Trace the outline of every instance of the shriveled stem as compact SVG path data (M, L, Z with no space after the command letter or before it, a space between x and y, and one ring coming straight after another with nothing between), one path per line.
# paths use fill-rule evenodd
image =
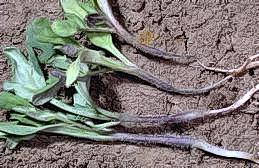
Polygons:
M236 158L248 160L252 161L256 163L259 163L259 158L258 153L254 154L251 154L246 152L230 150L224 149L210 144L203 140L197 139L191 137L185 136L162 135L138 135L134 134L116 133L111 136L115 139L113 140L124 142L134 143L140 144L138 143L159 145L177 146L181 146L185 147L196 148L207 152L216 155L224 157L232 158Z
M194 95L206 93L220 85L223 82L229 79L228 77L224 80L216 83L210 86L199 89L185 89L177 88L164 81L163 81L151 74L139 68L135 65L130 66L125 64L120 61L114 60L112 59L99 54L95 54L93 58L89 53L93 51L87 50L85 49L80 52L81 60L81 62L98 65L106 67L115 71L123 72L137 77L147 82L164 91L171 93L175 93L189 95Z
M121 114L120 120L122 125L136 124L139 123L154 123L158 124L173 123L183 123L202 118L206 118L219 115L224 115L228 113L232 112L237 109L244 105L259 89L259 85L258 83L255 87L250 90L243 96L237 101L235 103L228 107L214 110L200 111L192 111L174 115L153 116L132 116L125 114Z
M104 134L100 134L97 132L92 131L88 131L83 129L67 126L65 127L55 128L51 128L43 131L45 132L58 134L63 135L67 135L81 138L85 138L90 140L102 142L126 142L135 144L156 145L160 145L177 146L195 148L217 155L225 157L236 158L244 159L252 161L259 164L258 155L257 153L253 155L245 152L228 150L220 148L216 146L210 144L202 140L186 136L163 135L152 135L134 134L124 133Z
M229 76L222 80L209 86L202 88L198 89L182 88L178 88L173 86L166 82L161 80L153 75L141 69L137 68L134 69L127 69L123 70L123 72L136 76L145 81L153 85L159 89L160 89L169 93L176 93L186 95L194 95L203 94L208 92L216 88L222 84L224 82L233 77Z
M142 44L138 42L137 38L127 31L117 20L114 16L111 8L108 1L106 0L97 0L98 5L106 19L110 24L116 31L116 35L117 34L121 37L128 43L132 45L134 47L140 50L145 53L155 56L159 58L164 58L162 59L170 60L181 63L189 63L194 61L194 58L190 56L182 56L175 54L166 52L159 49Z

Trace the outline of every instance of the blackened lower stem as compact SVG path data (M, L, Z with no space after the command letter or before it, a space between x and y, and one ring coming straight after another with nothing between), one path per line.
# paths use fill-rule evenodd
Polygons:
M259 164L259 160L257 152L255 155L244 152L238 151L232 151L220 148L216 146L210 144L202 140L186 136L163 135L151 135L135 134L121 133L107 134L103 135L97 132L93 132L73 127L67 126L69 127L64 127L44 130L44 132L66 135L88 139L101 142L126 142L135 144L156 145L178 146L185 147L196 148L217 155L225 157L236 158L244 159L252 161Z
M169 93L176 93L186 95L197 95L206 93L219 86L223 82L221 81L210 86L198 89L180 88L175 87L170 84L169 83L162 80L161 80L153 75L141 69L137 68L128 68L121 71L136 76L141 79L153 85L159 89L163 91L165 91ZM224 79L227 80L229 79Z
M108 20L113 27L116 31L119 36L123 38L126 42L130 44L136 48L144 52L145 53L161 58L169 60L172 60L176 62L183 63L189 63L194 61L193 57L187 56L184 57L182 56L171 53L166 52L159 49L142 44L138 42L137 38L127 31L117 20L114 16L112 12L112 10L109 4L108 0L97 0L98 4L99 7L105 16L106 20Z
M182 136L164 135L142 135L132 134L118 133L113 135L114 140L125 142L134 143L140 144L138 143L149 144L153 144L157 145L158 144L162 145L175 146L180 146L194 148L200 149L207 152L224 157L237 158L249 160L254 162L259 163L258 156L258 154L253 155L245 152L227 150L210 144L202 140L197 139L186 136Z
M187 95L195 95L202 94L206 93L220 85L223 81L223 80L215 84L210 86L199 89L185 89L177 88L164 81L163 81L151 74L139 68L135 65L131 66L125 64L119 61L113 60L104 56L99 55L95 55L95 57L93 57L89 56L89 50L84 49L86 50L82 50L81 55L81 62L87 63L90 64L95 64L103 66L111 69L115 71L123 72L137 77L147 82L161 90L164 91L171 93L175 93ZM224 80L227 80L232 77L228 77L230 78L225 78Z
M154 116L133 116L126 114L121 114L120 119L121 124L124 125L134 124L141 123L149 123L147 124L154 123L158 124L173 123L184 123L203 118L208 118L214 116L220 115L224 115L233 111L239 108L247 102L259 89L259 85L258 83L255 87L250 90L243 96L237 101L235 103L228 107L214 110L198 111L192 111L174 115Z

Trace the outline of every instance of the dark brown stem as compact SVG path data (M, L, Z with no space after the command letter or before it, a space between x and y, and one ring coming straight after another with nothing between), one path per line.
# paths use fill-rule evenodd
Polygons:
M128 69L123 70L123 72L136 76L141 79L153 85L159 89L163 91L165 91L169 93L176 93L186 95L195 95L202 94L206 93L219 86L224 82L232 78L232 76L228 76L228 77L210 86L205 87L200 89L193 89L177 88L171 85L167 82L163 81L151 74L141 69L137 68L133 69L128 68Z
M157 124L174 123L183 123L192 121L197 119L206 118L219 115L224 115L238 109L239 108L245 104L259 89L259 85L258 83L255 87L250 90L243 96L237 101L235 103L228 107L214 110L198 111L192 111L174 115L154 116L132 116L125 114L121 114L120 119L121 124L126 126L130 124L146 123L150 124L151 123Z
M149 135L137 134L119 133L109 134L103 135L96 132L89 132L86 130L79 129L74 127L63 127L59 128L52 128L43 131L45 132L71 136L83 138L101 142L126 142L135 144L160 145L177 146L195 148L217 155L225 157L245 159L258 163L259 161L257 152L255 155L244 152L238 151L232 151L220 148L216 146L210 144L202 140L186 136L163 135Z
M137 38L127 31L117 20L114 16L112 12L112 10L107 0L97 0L99 7L101 10L107 21L110 22L110 26L111 24L113 29L114 28L119 36L123 38L126 42L145 53L155 56L159 58L164 58L162 59L170 60L181 63L190 63L195 61L194 57L190 56L182 56L175 54L166 52L159 49L142 44L138 42Z
M181 146L186 147L195 148L217 155L225 157L233 158L237 158L249 160L254 162L257 163L259 162L257 153L253 155L245 152L237 151L233 151L221 148L218 147L210 144L202 140L193 138L187 136L183 136L163 135L140 135L134 134L116 133L118 134L113 134L112 137L117 141L127 142L137 144L141 143L142 144L166 145L171 146Z
M136 37L128 32L121 26L116 26L117 34L122 38L128 43L132 45L134 47L147 54L149 54L156 57L168 60L171 60L178 63L187 64L195 61L195 58L192 56L183 56L167 52L164 51L144 44L139 43Z

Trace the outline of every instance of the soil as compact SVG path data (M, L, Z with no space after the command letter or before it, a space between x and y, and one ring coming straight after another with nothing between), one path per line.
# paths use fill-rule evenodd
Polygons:
M151 34L156 39L146 39L150 45L175 53L195 55L199 60L207 65L228 68L234 68L243 63L247 57L258 52L259 36L259 5L257 0L230 1L226 0L188 1L156 0L149 1L145 0L119 0L113 2L114 12L129 31L142 38L143 34ZM97 143L80 139L61 136L49 136L41 135L28 142L23 142L16 150L10 150L4 147L4 142L0 142L0 167L87 167L91 168L98 167L200 167L258 167L258 165L242 160L221 158L201 151L186 149L155 146L142 146L126 144ZM243 77L230 81L222 87L211 92L204 96L182 96L174 94L168 94L150 86L145 85L139 81L117 74L109 74L93 78L92 85L92 96L99 105L110 110L140 115L155 114L174 114L193 109L215 109L225 107L231 104L236 100L257 82L258 69L252 71ZM259 114L254 102L258 101L258 94L243 108L229 115L196 123L171 127L167 126L161 129L145 130L149 133L167 133L196 136L213 144L230 149L238 149L252 153L259 149L258 124ZM25 29L34 17L49 17L53 19L62 16L62 11L57 0L44 1L40 0L0 0L0 36L1 46L16 46L24 49ZM142 68L179 87L191 87L196 88L204 86L223 78L223 74L205 71L194 63L190 66L185 66L143 55L135 49L114 37L123 53ZM10 69L1 50L0 57L0 81L7 79ZM4 118L4 112L0 115Z

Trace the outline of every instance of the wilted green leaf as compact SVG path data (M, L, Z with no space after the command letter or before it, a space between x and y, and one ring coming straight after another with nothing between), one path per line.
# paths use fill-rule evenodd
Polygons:
M12 113L11 111L11 118L9 119L20 121L22 124L36 126L38 127L42 125L41 124L36 122L36 121L40 122L44 122L48 124L49 124L50 121L57 123L59 121L76 126L80 128L88 129L90 128L86 126L69 119L66 115L60 112L55 112L48 110L41 110L36 108L27 103L22 101L26 101L17 96L7 93L1 93L0 97L1 105L4 106L5 108L6 109L14 111L19 113L21 114ZM3 101L1 100L5 98L6 96L8 99ZM11 103L10 100L13 100L14 104ZM12 123L12 125L16 125L16 123ZM4 132L6 131L1 130ZM30 119L35 119L33 120Z
M10 134L15 135L29 135L34 134L45 129L52 128L64 125L65 124L58 124L50 125L39 127L26 126L20 125L16 125L11 122L0 122L0 131Z
M85 106L87 104L93 106L94 103L93 102L90 96L89 91L87 87L89 87L86 85L90 85L90 79L85 82L80 82L79 80L75 86L75 87L77 91L77 92L74 96L74 106L78 106L77 105L81 106Z
M34 126L38 127L43 125L40 124L35 121L31 120L27 118L26 119L26 115L19 114L11 113L11 115L10 119L12 120L16 120L23 124Z
M72 62L72 61L65 56L61 56L57 55L58 56L55 56L48 61L48 65L50 65L54 68L58 68L63 70L67 70L70 65Z
M73 84L75 82L79 75L80 71L80 57L78 57L69 67L66 73L66 87L70 87L72 83Z
M60 127L56 127L44 130L44 132L53 133L63 135L74 136L72 137L86 138L90 140L98 140L102 141L103 140L107 140L112 139L112 137L108 135L103 135L97 132L83 129L69 126L58 126Z
M86 0L82 2L80 1L78 1L79 5L86 11L87 11L88 15L91 14L98 13L97 9L98 7L96 5L95 0Z
M4 90L10 91L11 90L15 91L16 94L20 96L29 100L32 100L32 97L36 91L42 88L46 85L44 77L41 72L35 70L33 65L32 62L26 60L24 56L18 49L9 47L11 48L5 48L4 53L8 58L10 62L12 65L12 77L10 81L5 81L3 85Z
M107 57L105 57L105 55L102 51L98 51L85 48L83 50L82 48L79 55L80 55L81 62L84 63L94 64L104 66L113 70L121 70L126 68L128 66L120 61L115 60Z
M56 96L58 91L59 91L62 86L64 86L65 82L65 78L61 76L60 76L59 80L58 78L55 78L50 75L50 79L46 82L48 82L46 86L43 88L39 90L33 95L32 99L32 103L35 105L42 105L51 100L52 98Z
M76 45L80 44L73 39L74 38L68 37L62 37L54 33L51 27L51 22L46 18L40 18L33 20L32 25L31 23L33 33L40 42L46 43L59 44L64 44L62 45L68 44L72 44Z
M35 57L34 58L30 60L36 60L33 62L38 62L37 59L38 57L40 63L46 63L55 53L54 49L54 45L50 43L46 43L40 42L37 38L35 33L40 30L37 30L31 23L28 27L27 25L26 38L26 43L28 51L28 55L31 56ZM41 53L37 53L37 57L36 59L36 55L34 49L36 49L40 50ZM36 65L36 63L33 64Z
M88 14L79 4L77 0L60 0L60 2L65 13L68 14L73 14L77 16L82 20L84 20L85 16Z
M120 124L120 122L107 122L103 124L94 124L93 122L89 121L85 123L87 124L93 128L98 131L103 131L108 132L113 131L109 128L115 126L116 126Z
M80 29L84 29L86 27L83 21L75 15L71 14L67 15L65 20L61 20L59 19L54 21L51 27L54 33L62 37L70 37L77 33Z
M45 79L40 69L39 69L37 60L33 60L33 63L31 60L27 60L24 56L18 49L14 48L5 48L4 53L8 58L10 62L12 65L12 76L10 81L5 81L3 85L4 90L9 91L14 91L16 95L17 95L34 103L37 105L40 105L45 103L55 96L58 90L61 86L60 82L61 83L63 84L61 80L57 81L52 81L52 83L50 83L46 84ZM34 56L28 57L32 59L33 59Z
M87 35L90 41L95 45L99 47L107 50L113 54L116 57L124 63L131 66L134 65L134 64L129 61L114 45L112 39L112 37L110 33L94 33L88 32Z
M61 101L56 99L52 99L51 102L51 103L57 107L70 113L78 115L89 118L103 120L110 120L109 118L103 115L98 113L92 106L87 104L84 106L71 106Z
M7 92L1 92L0 95L0 109L11 110L16 107L32 107L32 105L26 100L20 97Z
M56 112L53 112L49 110L41 110L34 107L17 107L13 108L13 111L15 111L19 113L24 114L29 117L36 120L46 122L53 121L57 119L58 119L57 114Z
M31 105L28 101L20 97L7 92L1 92L0 95L0 109L12 110L29 117L39 121L51 121L57 119L57 114L48 110L40 110Z
M22 141L30 140L36 136L34 135L19 136L11 135L5 135L7 136L3 136L1 137L0 135L0 138L2 138L6 139L6 145L9 149L13 149Z

